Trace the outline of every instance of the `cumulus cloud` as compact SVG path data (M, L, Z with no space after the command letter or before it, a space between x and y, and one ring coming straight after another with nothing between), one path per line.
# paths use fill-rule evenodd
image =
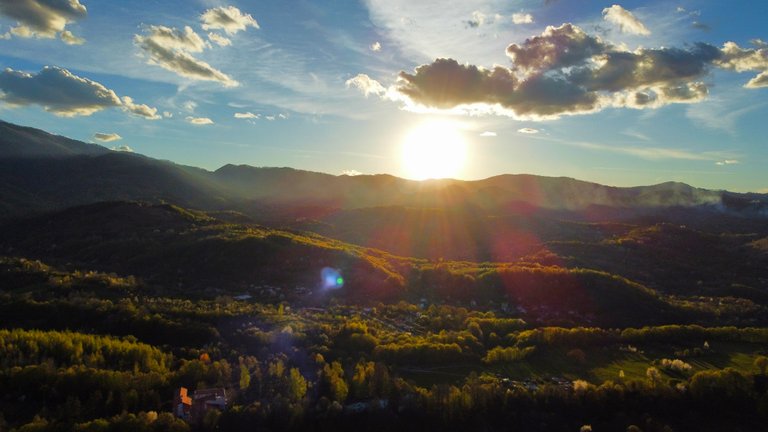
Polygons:
M216 33L208 33L208 39L213 42L222 47L226 46L230 46L233 42L229 39Z
M189 123L195 125L210 125L215 123L210 118L202 117L198 117L188 116L184 119Z
M617 4L615 4L610 7L603 9L602 13L605 20L618 26L621 31L625 33L647 36L651 34L650 30L638 19L630 12Z
M75 75L65 69L56 67L46 66L36 75L7 68L0 75L0 100L12 106L40 105L47 111L59 116L68 117L81 115L86 116L110 107L118 107L122 105L121 101L115 92L96 82Z
M372 44L369 47L371 51L377 52L381 51L382 47L381 43L377 41Z
M133 114L138 116L143 117L149 120L157 120L161 118L161 116L157 114L157 108L150 107L145 104L136 104L131 97L125 96L121 98L123 105L123 109Z
M122 102L115 92L97 82L77 76L65 69L50 66L46 66L39 73L34 74L18 71L8 68L0 73L0 100L11 106L41 105L46 111L62 117L87 116L107 108L122 106Z
M77 0L0 0L0 14L17 21L16 27L12 27L10 33L15 36L25 38L35 38L54 39L59 35L66 44L84 44L84 39L74 36L70 31L66 30L66 25L83 18L87 15L87 8Z
M528 13L524 13L520 12L521 13L514 13L512 16L512 20L514 24L529 24L534 22L533 16L532 15Z
M262 116L259 114L255 114L251 112L248 112L240 113L239 112L234 114L234 118L241 119L258 119Z
M379 95L383 95L386 91L383 85L376 80L371 78L366 74L359 74L354 77L346 81L347 88L354 87L361 91L367 98L369 94Z
M120 146L116 146L111 148L111 150L120 152L133 153L134 151L130 146L126 145L122 145Z
M496 137L497 135L497 133L496 132L488 131L484 131L478 136L483 137Z
M102 142L111 142L121 140L122 138L119 134L115 133L95 133L94 135L94 139L95 139Z
M341 175L348 176L354 176L363 175L363 173L356 170L343 170L341 174Z
M518 130L519 133L528 134L538 134L539 132L539 130L534 128L526 128L528 127L519 129Z
M459 62L449 58L439 58L431 63L419 66L412 72L400 72L396 82L388 88L365 74L361 74L347 81L348 88L354 86L367 96L373 94L385 99L403 102L405 108L415 111L447 111L477 114L487 113L507 115L520 119L539 120L567 115L591 113L608 108L654 109L673 103L696 103L705 99L710 91L704 78L715 67L741 72L750 71L759 73L744 86L751 88L768 86L768 48L755 44L756 48L743 48L729 41L720 48L702 42L684 47L640 48L631 51L623 46L616 46L571 24L564 24L558 27L549 26L541 34L510 45L505 49L512 65L488 68Z
M36 74L19 71L7 68L0 73L0 101L11 106L19 106L38 105L47 111L61 117L87 116L105 109L115 107L148 119L157 119L157 109L143 104L135 104L131 98L127 96L121 98L112 90L97 82L76 75L65 69L53 66L46 66Z
M721 50L722 56L714 62L715 64L725 69L733 70L737 72L760 72L744 85L747 88L759 88L768 87L768 47L760 40L756 40L752 43L759 48L742 48L733 42L726 42Z
M60 36L62 41L68 45L81 45L85 43L85 39L76 36L71 32L67 30L62 31Z
M202 27L205 30L222 30L229 35L237 34L237 32L246 30L248 26L259 29L257 21L249 14L244 14L237 8L233 6L226 7L218 7L207 10L201 15Z
M717 160L716 165L722 166L727 165L731 165L738 164L741 162L740 161L733 159L725 159L727 160L718 161Z
M134 41L148 57L147 64L156 65L184 77L196 80L216 81L227 87L233 87L238 85L237 81L203 61L195 57L190 53L198 53L211 46L204 40L188 25L182 30L161 26L148 26L148 34L142 35L135 35Z

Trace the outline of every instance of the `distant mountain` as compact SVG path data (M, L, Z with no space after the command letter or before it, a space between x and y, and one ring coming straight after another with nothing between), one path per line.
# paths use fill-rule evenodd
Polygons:
M292 224L296 221L330 223L332 219L346 219L337 213L366 209L369 214L388 207L466 211L485 217L502 217L550 212L569 212L568 219L593 220L615 220L670 208L701 208L708 211L736 213L749 216L768 216L768 196L706 190L671 182L657 185L626 188L611 187L573 179L523 175L503 175L476 181L444 180L412 181L386 175L336 176L287 168L263 168L241 165L226 165L213 172L154 159L142 155L113 152L103 147L49 134L39 130L0 122L0 219L94 202L116 200L139 200L151 202L168 202L203 210L235 210L261 223L276 225Z
M63 157L77 155L103 155L112 151L100 145L85 143L57 135L53 135L41 130L12 124L0 120L0 154L0 158L41 157Z

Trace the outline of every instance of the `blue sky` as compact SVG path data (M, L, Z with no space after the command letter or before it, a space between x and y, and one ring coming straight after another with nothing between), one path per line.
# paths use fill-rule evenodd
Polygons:
M216 1L0 0L0 118L83 140L118 147L176 162L215 170L226 163L290 167L339 174L343 172L382 173L418 178L402 159L403 144L434 130L434 142L423 164L442 163L443 143L456 139L466 146L461 166L446 175L466 179L479 179L508 172L572 177L621 187L675 180L706 188L768 192L768 121L768 26L768 3L747 1L627 1L619 3L569 0L531 1L424 1L392 0L340 1Z

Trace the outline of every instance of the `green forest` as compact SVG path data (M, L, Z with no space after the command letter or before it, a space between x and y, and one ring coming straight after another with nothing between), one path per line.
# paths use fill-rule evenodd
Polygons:
M567 283L583 277L599 289L625 289L657 307L666 307L677 324L607 326L535 324L522 305L489 307L492 297L471 308L466 301L436 302L408 280L398 301L349 302L339 295L326 299L322 306L297 299L262 301L252 297L236 299L233 292L210 296L144 282L142 278L90 270L70 270L32 259L5 257L0 260L2 287L0 307L6 329L0 330L0 426L5 430L31 431L192 430L374 430L439 428L447 430L726 430L757 430L768 421L768 327L705 324L707 310L670 300L620 278L593 271L511 267L490 271L456 263L424 266L418 276L421 286L433 286L441 296L455 277L471 284L463 290L481 290L485 278L513 278L518 286L528 283L558 292L576 289ZM183 421L172 414L172 394L179 386L193 389L226 388L229 402L226 410L211 410L198 422ZM642 316L626 315L627 323L642 322ZM571 314L571 321L588 319Z

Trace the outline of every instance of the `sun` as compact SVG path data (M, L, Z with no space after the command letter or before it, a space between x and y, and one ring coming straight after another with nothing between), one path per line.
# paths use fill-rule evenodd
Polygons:
M457 123L449 121L429 121L418 126L408 133L402 144L402 163L405 176L411 179L418 180L448 178L456 178L461 172L467 160L467 144Z

